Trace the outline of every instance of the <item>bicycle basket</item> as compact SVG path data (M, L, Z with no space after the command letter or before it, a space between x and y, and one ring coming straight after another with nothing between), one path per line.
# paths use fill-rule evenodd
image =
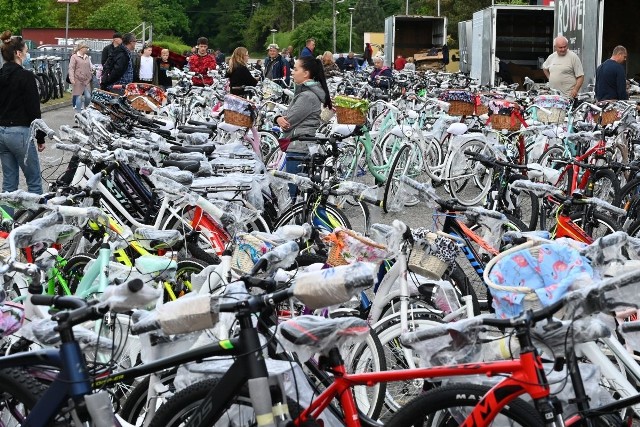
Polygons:
M533 110L537 121L547 124L560 124L564 122L567 111L571 105L571 100L565 97L558 95L541 95L534 98L534 105L542 107L550 111L550 114L538 109Z
M235 247L232 255L231 268L242 274L251 272L255 264L260 258L263 255L272 249L276 246L276 242L248 233L239 233L235 238Z
M349 229L336 228L333 232L326 236L324 240L330 243L331 247L328 254L327 263L332 266L339 266L361 261L377 263L389 257L389 253L385 245L380 244Z
M571 287L575 287L581 282L591 282L593 278L593 271L587 259L580 255L577 250L561 242L545 243L530 241L501 253L489 262L484 273L484 280L491 292L493 299L492 303L498 317L507 318L518 316L528 309L536 309L549 305L562 297Z
M407 262L409 270L427 278L437 280L441 279L443 275L455 262L456 257L459 252L459 248L453 240L449 238L431 233L426 230L418 236ZM422 230L419 229L414 230L414 235Z
M621 117L621 113L615 106L615 102L606 101L602 101L597 103L598 107L602 108L602 113L597 112L592 114L594 122L598 123L603 126L605 126L613 123Z
M335 96L333 103L336 114L336 119L339 124L363 125L366 121L366 114L369 105L368 101L362 99L349 96Z
M469 91L465 90L449 90L442 93L439 97L440 100L450 103L448 114L454 116L473 115L475 111L475 95Z
M224 98L224 122L237 126L244 127L252 127L256 117L256 105L244 98L235 95L227 94Z

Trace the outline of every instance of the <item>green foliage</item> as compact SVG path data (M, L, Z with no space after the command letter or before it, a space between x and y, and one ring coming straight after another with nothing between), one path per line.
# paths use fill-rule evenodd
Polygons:
M19 34L24 27L50 27L55 26L55 21L50 3L40 0L0 0L0 15L2 18L2 28L0 28L0 32L9 29L15 34Z
M153 44L160 47L169 49L172 52L177 53L182 55L185 51L189 51L191 48L190 46L185 44L179 37L175 36L166 36L162 36L154 37Z
M333 47L333 21L329 18L314 17L303 23L297 26L290 37L290 43L294 49L294 55L298 55L304 46L307 39L313 37L316 41L316 47L314 52L317 56L325 51L332 51ZM348 49L348 42L349 22L336 21L336 45L338 52L346 52Z
M143 21L140 11L136 2L129 0L112 0L106 3L89 16L87 20L87 25L91 28L113 28L119 31L126 32L130 31L137 26Z
M142 15L144 20L153 24L154 33L159 34L175 34L183 31L189 28L189 20L186 13L186 7L190 7L197 3L197 0L186 1L184 0L141 0L141 10L145 11Z

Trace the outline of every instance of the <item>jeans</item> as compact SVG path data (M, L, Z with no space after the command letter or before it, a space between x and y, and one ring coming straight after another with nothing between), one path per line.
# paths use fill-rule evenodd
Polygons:
M82 95L74 95L72 98L72 105L76 110L78 113L82 111L82 106L81 102L82 100L82 96L84 96L84 106L86 109L89 105L91 101L91 92L90 87L89 85L85 87Z
M25 176L29 192L33 193L42 194L43 192L39 159L35 144L29 138L29 127L16 126L6 127L0 126L0 159L2 167L3 177L2 192L9 192L17 190L19 185L19 169L21 169ZM13 214L12 209L6 209L9 214Z
M285 171L292 174L297 174L301 172L300 167L304 159L307 155L303 153L287 152L286 157ZM293 203L295 203L297 192L297 186L293 184L288 184L289 188L289 192Z

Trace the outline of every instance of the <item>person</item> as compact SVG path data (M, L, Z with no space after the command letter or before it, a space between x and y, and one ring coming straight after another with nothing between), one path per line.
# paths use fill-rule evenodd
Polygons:
M27 55L27 45L21 37L12 38L11 31L5 31L0 35L1 55L4 62L0 72L0 159L3 177L2 192L9 192L17 190L19 183L19 169L23 171L29 192L39 194L43 193L39 159L37 151L42 152L45 148L45 133L38 130L35 136L37 146L30 140L30 124L36 119L41 118L40 99L35 76L32 72L24 69L22 65ZM11 208L7 208L8 213L12 214Z
M409 71L416 71L416 69L413 57L409 57L408 59L407 57L407 62L404 67L404 70Z
M374 64L373 63L373 59L372 61L373 53L373 49L370 43L366 43L365 45L364 54L364 59L367 63L369 66Z
M306 44L304 48L302 50L300 54L300 58L311 56L309 57L314 57L314 53L313 52L315 48L315 39L311 38L310 38L306 40Z
M172 78L167 75L167 71L173 70L175 68L175 64L169 59L170 53L169 49L161 49L160 57L156 59L157 66L158 72L158 84L165 90L172 87Z
M326 81L321 61L313 57L300 57L295 63L292 75L296 87L294 96L285 114L281 116L277 116L275 120L282 130L284 138L291 140L286 150L286 171L292 173L298 173L303 158L309 154L308 142L296 141L297 136L314 136L321 123L320 114L323 106L328 109L332 108L330 93ZM296 187L290 184L289 188L291 196L295 199Z
M255 69L260 71L261 73L263 70L262 59L257 59L255 65L254 63L254 67Z
M287 56L289 63L289 69L292 70L295 64L295 60L293 50L293 46L289 45L287 48Z
M608 100L628 100L626 72L624 65L627 59L627 51L624 46L618 45L613 50L611 58L602 63L596 70L595 93L597 101Z
M341 71L345 71L345 62L346 58L345 58L343 53L340 53L338 58L335 60L336 64Z
M349 52L347 58L346 58L344 63L345 71L353 71L357 69L357 60L356 60L354 52Z
M123 94L125 86L133 81L133 61L134 57L133 53L135 49L136 39L134 33L125 33L123 36L123 43L112 52L104 65L102 77L101 88L116 93Z
M571 98L575 98L579 92L584 80L584 76L583 67L579 57L572 51L568 49L568 39L561 35L554 39L554 44L555 52L550 55L543 64L543 71L549 81L550 87L559 91L564 95Z
M145 83L156 85L159 85L158 74L158 65L156 60L152 56L152 45L145 43L140 51L141 55L134 57L134 82Z
M208 53L208 39L205 37L200 37L197 41L197 51L188 58L189 67L189 71L196 73L197 75L192 78L192 82L194 86L209 86L213 84L213 77L209 76L208 72L217 68L217 63L213 55Z
M84 95L84 103L85 109L90 104L91 98L90 84L92 79L92 66L91 59L88 55L89 46L85 42L81 42L76 45L74 54L70 58L68 74L73 87L72 96L72 105L78 113L82 110L82 98Z
M102 51L101 60L101 65L104 66L109 56L117 47L121 45L123 41L121 33L117 32L113 34L113 39L112 43L104 47Z
M290 72L288 62L279 54L279 48L277 44L270 44L267 49L268 55L264 62L264 77L271 80L282 79L278 83L284 86L288 86L290 81Z
M450 60L449 49L447 44L444 44L442 48L443 64L445 68L449 64Z
M373 60L374 69L371 73L369 77L368 81L371 86L384 89L388 89L390 87L392 75L392 70L388 67L384 65L383 58L376 56Z
M406 60L402 55L398 55L394 64L394 69L398 71L399 71L403 70L407 61Z
M236 48L231 56L226 75L229 80L230 92L231 94L245 97L246 95L245 90L238 87L245 86L251 86L255 87L257 85L257 81L251 74L247 66L249 55L248 50L244 47L241 46Z
M224 53L222 53L220 49L216 49L215 54L216 63L218 64L222 64L225 63L225 57Z
M322 57L322 60L325 77L331 77L342 74L339 68L333 59L333 54L329 51L325 51Z

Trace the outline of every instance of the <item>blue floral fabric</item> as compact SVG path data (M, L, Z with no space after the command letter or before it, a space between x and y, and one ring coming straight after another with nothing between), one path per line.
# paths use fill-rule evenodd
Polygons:
M538 247L538 253L534 256L527 248L516 252L497 262L489 274L491 281L497 285L513 287L527 287L534 290L542 306L547 306L559 300L575 281L593 278L593 271L589 261L573 248L560 244L543 244ZM526 294L503 291L492 288L493 305L499 317L508 318L520 315L524 311L523 300Z

